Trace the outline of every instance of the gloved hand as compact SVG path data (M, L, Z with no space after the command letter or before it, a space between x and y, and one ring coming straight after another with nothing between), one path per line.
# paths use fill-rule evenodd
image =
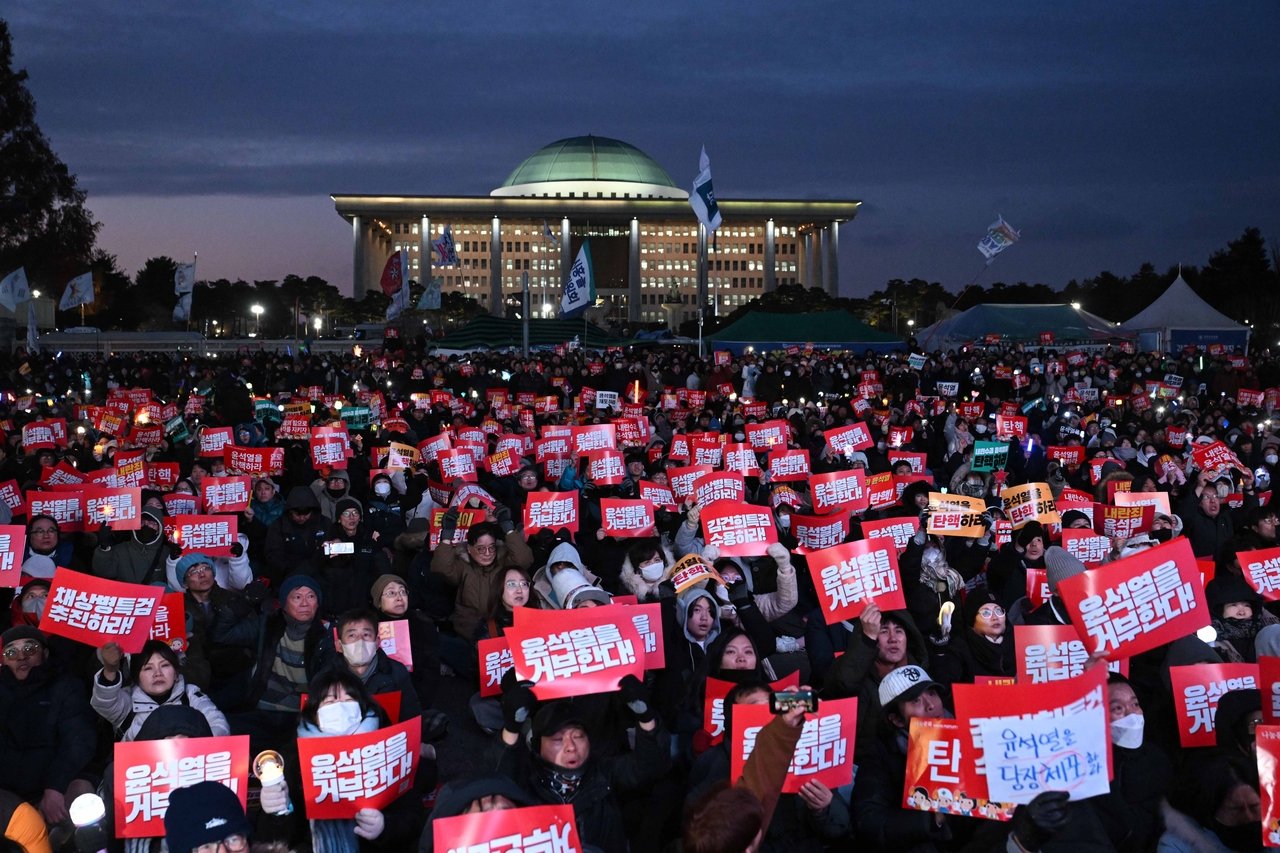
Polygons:
M767 548L766 554L773 558L778 566L781 567L785 564L790 564L791 560L791 553L786 547L780 543L772 543Z
M1015 810L1011 823L1011 833L1022 848L1030 853L1040 850L1054 835L1066 825L1068 818L1067 808L1069 796L1067 792L1050 791L1039 794L1031 801Z
M498 504L493 511L496 521L501 528L504 535L510 533L514 530L514 524L510 508L503 504Z
M674 600L676 597L676 591L675 586L669 579L660 583L657 588L659 600Z
M745 579L744 579L728 585L727 590L730 602L736 609L741 609L745 607L750 606L753 602L752 596Z
M385 818L380 810L369 808L363 808L356 812L354 818L356 825L354 832L356 836L371 841L377 839L382 833L385 827Z
M514 667L506 673L502 680L502 704L505 730L514 733L519 733L524 723L531 718L536 701L531 688L532 682L517 682Z
M705 544L701 552L702 558L712 565L720 556L720 550L719 546L712 544Z
M292 811L287 783L282 780L274 784L263 786L260 795L260 804L264 813L275 815L287 814Z
M920 515L919 520L919 528L913 536L913 541L918 545L923 546L926 540L929 514L928 510L924 510Z
M110 550L114 542L114 534L107 523L104 520L97 529L97 545L100 550Z
M244 554L244 547L237 541L230 546L230 552L233 557L238 558Z
M440 537L440 542L445 543L452 543L456 530L459 515L459 511L457 507L450 507L444 514L442 518Z
M245 600L256 608L267 598L269 584L264 579L259 578L247 585L242 592Z
M175 561L181 558L183 550L181 545L176 543L170 543L169 552L170 559L175 560Z
M627 675L622 678L619 685L621 696L624 703L640 723L646 723L654 720L656 715L649 701L649 690L635 675Z

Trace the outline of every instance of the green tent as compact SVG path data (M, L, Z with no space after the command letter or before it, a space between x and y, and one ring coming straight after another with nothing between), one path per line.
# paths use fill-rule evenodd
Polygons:
M463 327L433 342L432 346L441 349L466 350L522 348L522 321L485 315L472 320ZM596 326L581 319L532 319L529 323L529 341L531 347L567 344L576 337L585 347L595 348L624 345L630 341L611 336Z
M808 313L777 313L753 311L729 326L708 336L707 340L716 348L740 354L749 346L758 351L781 349L794 345L803 346L811 342L816 348L861 351L869 349L880 353L904 349L905 345L902 339L891 334L874 329L842 309Z

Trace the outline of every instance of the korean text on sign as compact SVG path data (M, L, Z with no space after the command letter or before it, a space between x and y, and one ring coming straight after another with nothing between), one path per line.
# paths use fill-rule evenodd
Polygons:
M796 793L807 781L816 780L833 789L852 781L854 758L854 734L857 712L857 701L855 697L823 702L817 714L807 714L800 739L796 746L782 789L783 793ZM755 747L755 742L762 729L775 718L767 705L735 705L733 712L734 724L730 779L740 779L746 762Z
M534 691L539 700L613 690L624 675L643 677L645 660L644 643L626 608L610 606L559 612L517 609L515 624L507 632L518 679L535 683Z
M164 589L157 587L111 581L60 567L55 572L39 627L42 631L62 636L97 647L110 640L116 641L126 653L138 653L149 636Z
M768 510L755 505L726 501L722 501L702 511L701 518L705 543L718 546L724 556L756 556L765 554L768 546L778 541L772 515Z
M421 720L416 717L400 723L368 733L334 737L302 738L297 743L302 774L307 818L314 820L349 818L362 808L384 808L411 788L417 769L421 738Z
M165 831L163 823L172 790L206 781L218 782L231 789L245 807L247 791L249 736L233 736L146 741L120 742L115 745L114 762L114 822L119 838L141 838L163 836Z
M582 849L576 828L572 805L544 805L538 806L469 813L435 820L432 824L434 849L443 853L575 853Z
M1219 701L1226 692L1257 689L1259 682L1259 668L1257 664L1238 663L1234 664L1201 664L1170 667L1169 672L1177 717L1180 745L1185 748L1216 746L1215 719Z
M514 665L508 640L504 636L479 640L478 647L480 682L480 695L484 697L501 695L501 679Z
M807 562L821 600L825 620L830 624L857 617L871 600L884 610L902 609L906 606L897 562L897 551L891 541L880 539L846 543L807 555Z

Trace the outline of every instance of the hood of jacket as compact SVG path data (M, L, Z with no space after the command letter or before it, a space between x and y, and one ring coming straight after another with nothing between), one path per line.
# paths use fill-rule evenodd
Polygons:
M705 589L700 587L694 587L678 595L677 599L678 617L685 638L690 642L705 648L715 641L721 630L720 608L719 603L713 595ZM703 597L709 602L713 619L713 625L705 640L699 642L692 637L687 628L687 615L694 602Z

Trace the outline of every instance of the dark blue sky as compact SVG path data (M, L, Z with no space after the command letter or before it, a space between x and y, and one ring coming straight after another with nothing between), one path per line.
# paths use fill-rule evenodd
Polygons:
M1103 270L1131 274L1141 262L1198 264L1253 224L1271 241L1280 237L1280 80L1274 57L1280 31L1280 3L1263 2L1025 3L986 7L953 3L845 2L731 3L467 2L306 3L17 0L6 9L18 66L28 70L42 128L89 194L89 207L104 225L100 242L130 273L155 254L182 257L200 251L200 277L278 278L289 272L321 275L345 290L350 286L350 231L333 211L329 193L488 194L524 156L554 139L588 133L624 139L651 154L681 185L692 181L701 144L707 144L720 197L828 197L864 199L862 213L841 234L842 294L865 295L894 277L935 279L956 291L982 268L975 245L998 212L1023 232L1022 241L998 258L985 279L1042 281L1056 287Z

